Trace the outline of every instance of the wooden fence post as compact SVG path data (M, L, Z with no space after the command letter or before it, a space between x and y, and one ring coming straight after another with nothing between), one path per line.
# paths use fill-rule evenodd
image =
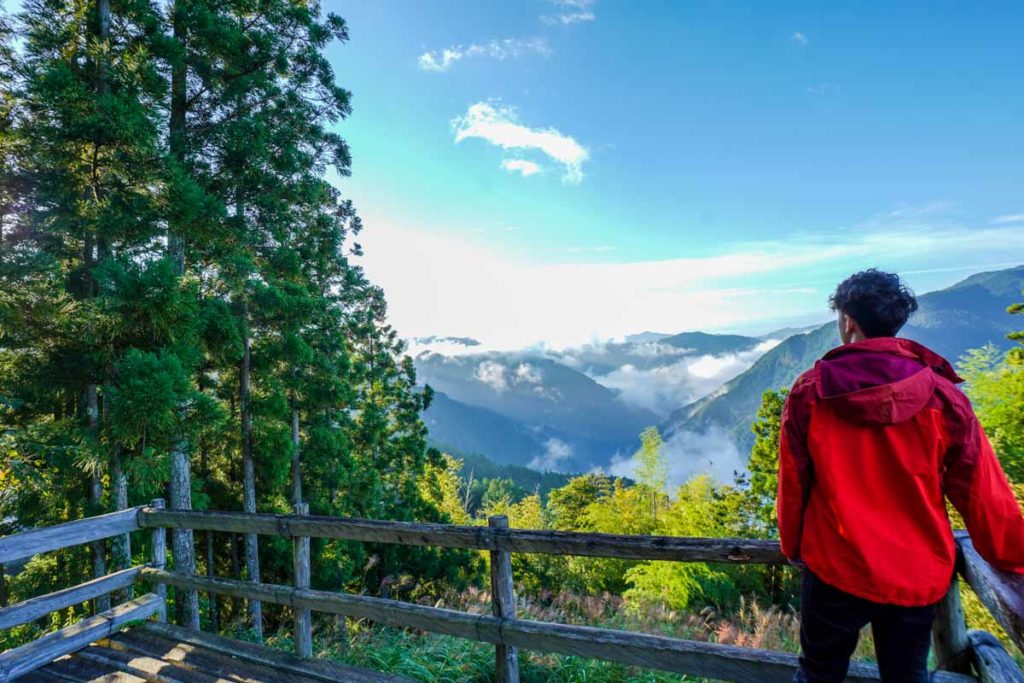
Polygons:
M493 614L502 619L515 619L516 614L514 590L511 563L511 553L503 550L491 550L490 554L491 566L491 585ZM496 644L496 678L499 683L519 683L519 670L517 648L501 644ZM508 518L505 514L488 517L488 526L497 529L508 529Z
M294 537L293 543L294 585L296 589L308 589L310 585L310 537ZM311 610L307 608L295 607L294 611L295 625L295 649L297 654L306 657L311 657L313 653L311 622ZM297 503L295 507L295 515L309 515L309 503Z
M954 576L951 586L942 600L938 603L935 621L933 625L933 648L938 669L967 674L971 673L970 652L971 647L959 592L959 580Z
M165 527L155 527L152 529L151 544L151 564L155 569L166 569L166 533L167 531ZM166 601L167 590L166 585L159 583L155 587L156 592L164 602L165 609L158 614L158 620L163 622L166 621ZM164 509L165 503L163 499L158 498L151 501L151 507L158 510Z

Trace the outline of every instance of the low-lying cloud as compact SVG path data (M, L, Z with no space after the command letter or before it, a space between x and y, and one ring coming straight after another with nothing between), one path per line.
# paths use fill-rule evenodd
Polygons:
M478 364L473 375L475 379L489 386L498 392L505 391L508 387L508 381L506 373L506 367L501 363L491 360L485 360Z
M714 428L702 433L685 431L677 432L664 445L664 454L667 467L667 492L673 496L680 485L697 475L710 474L714 480L720 483L732 483L736 473L746 471L746 459L726 432L719 428ZM610 475L635 478L638 466L635 456L627 458L613 458L608 470Z
M585 373L597 382L618 392L622 400L632 405L649 410L662 417L667 417L672 411L705 397L752 366L763 354L778 344L780 340L773 339L762 342L749 350L732 353L694 355L690 350L656 342L632 345L629 349L629 357L611 369L599 364L602 352L610 359L622 354L623 345L611 344L601 345L593 344L577 349L567 349L552 356L559 361Z
M555 438L550 438L545 443L545 453L534 458L527 466L531 468L542 472L555 471L561 471L566 463L572 459L573 454L573 450L571 446L562 440Z

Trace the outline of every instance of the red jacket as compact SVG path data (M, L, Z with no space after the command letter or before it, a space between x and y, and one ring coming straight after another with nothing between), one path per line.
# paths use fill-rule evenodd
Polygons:
M1004 474L966 396L955 385L962 381L945 359L913 341L894 338L875 338L833 349L797 380L786 402L782 419L777 507L782 551L789 560L800 560L826 583L846 592L876 602L913 606L927 605L940 600L948 588L954 571L955 547L943 496L947 496L964 518L975 547L986 560L999 569L1024 573L1024 518Z

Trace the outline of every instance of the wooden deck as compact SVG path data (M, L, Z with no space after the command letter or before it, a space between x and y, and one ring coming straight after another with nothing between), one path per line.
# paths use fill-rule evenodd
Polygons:
M317 659L301 658L288 653L233 639L191 631L175 626L152 622L138 625L97 642L17 679L19 683L322 683L411 683L409 679Z

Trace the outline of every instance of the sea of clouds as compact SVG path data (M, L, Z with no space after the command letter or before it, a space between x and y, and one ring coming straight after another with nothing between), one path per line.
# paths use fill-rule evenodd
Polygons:
M543 391L546 378L542 369L530 363L529 358L548 358L581 372L615 392L624 403L650 410L663 419L677 409L704 398L752 366L761 356L779 343L780 339L767 339L748 350L730 353L704 354L652 340L638 343L626 343L616 340L596 341L583 345L558 349L539 347L499 353L482 345L455 338L433 338L411 342L409 350L412 354L435 353L451 358L479 359L472 367L473 379L489 386L498 393L523 384L534 385L534 390ZM684 431L676 432L664 445L668 468L668 488L670 492L694 476L707 473L721 483L732 482L736 472L745 471L746 458L725 430L715 428L703 433ZM553 437L544 443L544 452L528 463L531 468L542 471L561 471L573 459L572 445ZM635 477L637 463L631 454L609 454L609 465L598 469L614 476Z
M723 429L713 428L704 433L681 431L674 434L664 445L664 453L667 466L667 492L673 496L680 485L697 475L708 474L718 483L733 483L736 473L746 471L746 457L740 452L732 438ZM605 472L613 476L635 478L639 464L635 456L625 457L615 456Z

